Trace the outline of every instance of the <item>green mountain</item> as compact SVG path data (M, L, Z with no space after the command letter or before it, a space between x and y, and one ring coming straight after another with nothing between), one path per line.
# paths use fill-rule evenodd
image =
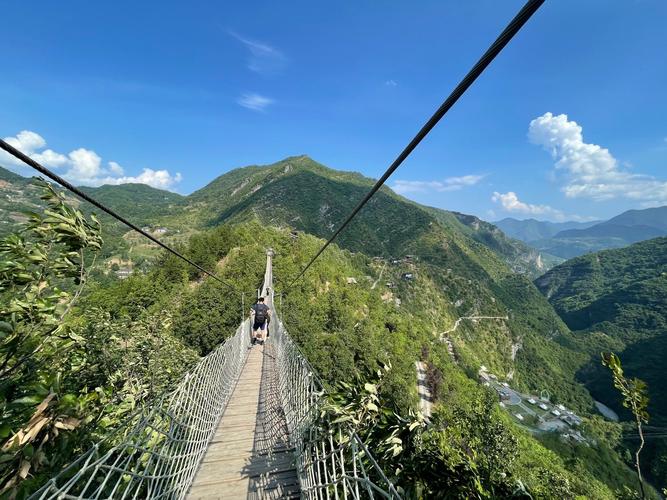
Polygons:
M100 187L80 187L82 191L101 203L112 208L138 225L150 224L165 215L178 213L185 205L185 197L179 194L154 188L144 184L122 184L120 185L104 185Z
M624 247L631 243L622 238L614 237L600 237L592 236L580 237L572 236L574 237L551 238L543 240L532 241L527 244L540 251L555 255L565 259L573 258L578 256L603 250Z
M606 369L602 368L599 361L601 351L613 351L618 354L628 375L644 379L649 385L651 425L667 426L667 387L663 362L667 357L667 238L663 237L637 243L622 249L608 250L575 258L553 269L534 282L570 328L575 331L576 341L582 351L590 355L590 360L578 374L578 378L587 385L595 397L625 417L630 417L623 408ZM652 460L652 475L664 485L667 481L667 468L663 459L667 454L667 445L664 441L650 442L648 455L664 457Z
M339 222L350 212L374 182L357 173L332 170L304 156L290 158L269 166L254 166L237 169L221 176L188 197L188 220L194 219L204 226L214 226L221 223L242 221L255 216L268 225L287 226L322 237L330 235ZM415 235L427 235L433 223L437 222L455 232L462 232L495 251L513 268L534 277L540 275L558 261L505 236L491 225L473 217L419 205L396 194L388 188L383 188L353 223L352 227L341 235L341 244L353 250L381 256L400 256L402 252L410 251L409 243L414 243ZM177 216L168 222L172 225L180 224ZM400 220L402 224L386 224L388 220Z
M83 191L140 225L162 225L168 229L188 233L193 230L256 217L268 225L287 226L326 238L375 181L354 172L343 172L330 169L304 156L290 158L269 166L251 166L233 170L217 178L203 188L186 197L140 184L105 185L97 188L81 187ZM427 233L430 225L436 221L454 232L461 232L496 252L515 271L536 278L561 260L537 251L520 242L507 237L494 226L472 216L421 206L384 188L341 238L342 243L353 250L386 256L400 256L415 233ZM0 176L10 178L22 189L30 180L5 170ZM107 229L113 227L117 237L123 229L110 218L105 218ZM10 207L19 218L21 210L30 208L30 202ZM402 225L383 224L381 219L404 220ZM375 229L382 226L385 232L380 233ZM95 211L84 204L85 211ZM0 204L9 209L9 203Z
M383 188L364 209L337 242L343 248L375 257L400 259L399 269L405 273L412 270L411 264L403 260L406 255L413 255L435 275L436 288L409 292L423 295L423 304L429 303L444 332L461 316L510 316L510 320L500 326L492 321L463 325L450 335L463 364L474 374L482 363L504 377L511 377L520 387L545 388L581 409L592 405L589 395L573 380L579 358L566 347L567 329L528 278L542 274L546 266L540 254L506 237L493 226L470 216L424 207ZM287 228L326 238L364 195L374 181L356 173L332 170L305 156L288 158L272 165L240 168L220 176L205 187L186 197L136 185L106 186L85 190L120 213L143 224L165 227L168 231L185 235L207 228L255 220L266 226ZM140 248L119 233L123 228L107 223L108 256L120 255L123 260L137 254L148 257L150 248ZM512 269L521 270L525 275L514 273Z
M31 179L20 176L4 168L0 167L0 236L7 234L15 227L16 223L25 219L24 212L37 209L40 205L39 191L33 184Z
M508 236L495 225L484 221L474 216L434 209L441 213L454 215L468 230L463 231L477 241L484 244L503 257L513 271L537 277L563 261L563 259L546 253L540 252L520 241Z
M554 402L562 402L587 417L593 414L593 399L576 377L590 358L531 280L545 265L543 255L504 235L499 229L472 216L425 207L408 200L386 188L381 190L302 281L288 292L285 318L312 363L330 384L339 379L350 380L379 359L390 359L395 369L384 391L391 394L391 406L405 411L415 403L414 362L421 357L440 372L438 401L445 421L464 421L465 434L453 448L445 447L454 475L469 454L497 464L504 452L485 441L486 429L515 442L520 451L507 473L523 478L538 498L575 497L612 498L611 490L630 483L628 470L609 447L578 445L540 434L535 436L560 457L545 448L497 409L497 395L476 383L481 364L519 390L536 394L547 389ZM242 286L259 281L266 246L276 249L276 289L279 293L374 182L356 173L333 171L302 155L267 166L254 166L233 170L186 198L134 184L85 189L126 216L182 237L184 252L197 262ZM238 320L238 297L206 280L199 284L189 267L171 257L160 256L141 273L123 281L104 281L82 309L88 335L99 340L98 330L109 327L89 305L103 308L114 321L127 314L139 318L153 313L184 346L201 354L208 352ZM108 245L133 259L139 245L115 223L104 229ZM561 457L584 452L590 459L574 461ZM174 319L164 320L162 308L169 308ZM450 442L446 434L432 438ZM501 418L512 431L497 424Z
M667 206L658 207L639 210L629 210L605 222L599 225L622 226L642 226L655 228L667 232Z
M530 219L520 220L512 218L506 218L493 223L510 237L528 243L533 241L547 239L553 237L559 232L571 229L585 229L598 223L601 221L585 222L577 222L573 221L561 222L540 221L535 219Z
M496 228L473 217L421 206L396 194L384 187L360 213L357 218L341 235L337 242L343 248L375 257L400 259L399 270L410 273L414 267L404 256L414 256L433 276L434 286L420 290L410 289L409 294L421 294L423 305L429 304L444 332L461 316L510 316L510 320L501 325L492 321L464 324L450 335L462 362L472 374L483 364L525 388L546 388L578 408L589 408L592 403L590 398L574 380L580 357L566 346L568 331L527 277L539 275L546 267L538 253L507 237ZM233 170L188 197L184 215L167 216L161 220L164 226L178 228L185 222L210 227L257 220L263 225L293 229L324 238L328 237L368 190L374 181L355 173L331 170L305 156L298 156L264 167L254 166ZM527 276L513 272L512 267L525 271Z
M28 180L27 178L13 172L7 169L0 166L0 180L3 181L17 184L21 184L27 182Z
M161 219L172 214L182 213L185 205L185 196L158 189L142 184L122 184L120 185L106 185L99 187L79 187L82 191L140 226L158 226ZM126 261L130 258L136 264L141 264L145 260L156 256L158 252L157 246L143 239L139 239L122 224L91 205L66 192L67 198L73 206L78 206L85 214L96 213L103 224L105 242L102 253L103 259L118 258ZM11 232L21 220L25 220L25 212L39 210L43 204L39 197L40 191L34 177L26 178L0 167L0 236ZM172 232L172 236L167 236L167 240L178 241L180 238Z

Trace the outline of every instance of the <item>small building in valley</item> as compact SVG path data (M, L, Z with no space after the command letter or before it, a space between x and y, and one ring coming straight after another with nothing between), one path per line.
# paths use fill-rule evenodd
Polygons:
M133 272L132 268L128 267L120 267L119 269L115 271L116 276L120 279L125 279L129 277L132 273Z

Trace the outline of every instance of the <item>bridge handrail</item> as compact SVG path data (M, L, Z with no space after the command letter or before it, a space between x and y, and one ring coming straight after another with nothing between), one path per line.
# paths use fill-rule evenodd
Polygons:
M131 499L155 498L184 499L197 470L200 462L212 438L244 365L250 343L250 320L246 319L237 329L234 335L198 362L173 391L162 396L149 407L140 409L127 420L116 433L91 448L31 496L31 499L80 498L94 499L107 498ZM123 429L128 433L117 443L113 443Z
M279 372L279 386L282 405L290 435L290 443L295 449L297 468L303 498L323 499L328 498L367 498L382 497L392 499L400 499L398 492L379 466L366 446L351 426L344 423L330 425L320 420L320 411L324 402L325 391L311 366L291 338L284 325L276 313L277 326L272 334Z
M333 424L321 421L320 413L325 397L325 389L316 372L289 334L274 305L272 340L276 354L281 402L290 437L290 444L294 447L302 497L309 499L350 498L354 499L382 497L392 499L401 498L391 481L386 476L366 446L351 426L345 423ZM270 283L269 294L273 305L272 270L270 255L267 260L266 283Z

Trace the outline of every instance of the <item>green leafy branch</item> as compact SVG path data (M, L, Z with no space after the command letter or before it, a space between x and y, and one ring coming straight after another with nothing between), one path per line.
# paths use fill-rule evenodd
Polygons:
M15 496L20 485L30 474L51 460L47 450L59 437L81 425L84 409L96 398L96 394L67 394L62 374L71 372L66 353L82 342L64 320L80 295L87 276L86 253L99 251L102 243L100 222L93 216L88 220L48 183L39 180L46 207L42 213L31 212L19 231L0 240L0 492Z
M606 354L602 353L602 364L610 369L612 375L615 388L620 392L623 397L623 406L631 411L635 419L635 423L640 437L640 444L635 454L635 467L640 487L641 497L645 499L645 492L640 465L640 454L645 444L642 426L643 423L648 423L649 419L648 407L649 399L647 392L647 384L642 380L635 378L627 378L624 374L620 359L616 354L612 353Z

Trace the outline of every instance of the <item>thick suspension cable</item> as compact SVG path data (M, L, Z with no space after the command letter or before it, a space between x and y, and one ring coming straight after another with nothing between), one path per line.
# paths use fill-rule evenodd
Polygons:
M104 205L94 199L61 177L51 171L0 138L0 148L33 168L60 185L119 221L147 238L166 250L194 267L203 273L229 288L238 292L237 288L216 276L216 275L202 267L156 238Z
M324 251L339 235L347 226L364 206L434 127L482 73L487 67L541 6L545 0L529 0L488 49L432 116L420 130L356 207L293 281L288 288L292 287L307 271L315 261Z

